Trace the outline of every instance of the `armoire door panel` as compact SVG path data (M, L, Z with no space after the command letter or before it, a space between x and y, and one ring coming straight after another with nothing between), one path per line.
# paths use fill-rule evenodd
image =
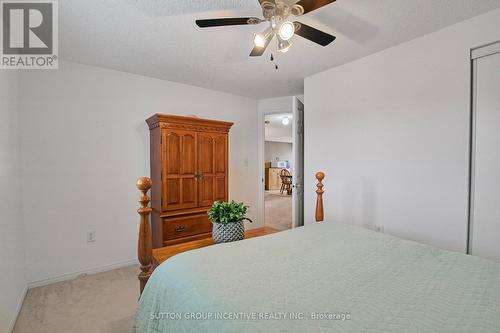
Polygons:
M226 136L220 136L220 135L215 138L215 172L218 173L224 173L226 172L227 150L227 145Z
M198 133L198 172L201 174L213 174L214 170L214 138L212 134L206 133Z
M199 179L198 184L199 182L199 190L198 194L199 202L199 206L209 206L213 203L214 199L214 177L212 176L204 176Z
M214 142L215 170L214 193L214 200L227 200L227 157L228 153L227 148L227 136L223 135L216 135Z
M215 195L214 200L226 200L227 195L226 194L226 177L224 176L217 176L215 179L215 191L214 189Z
M164 196L165 200L165 204L166 206L170 206L179 205L181 202L180 191L181 193L180 180L178 179L167 179L165 189L166 187L166 195Z
M183 174L190 174L194 175L196 172L196 133L187 133L182 136L182 157L181 162L182 160L181 167L182 165L181 172Z
M182 204L185 206L189 206L196 207L197 203L197 191L196 186L197 188L197 182L195 178L186 178L182 179Z
M210 206L213 202L215 197L214 193L215 159L214 160L215 152L215 141L216 135L211 133L198 133L198 163L199 183L198 188L199 206Z
M196 143L196 132L183 130L165 129L163 132L163 159L164 171L162 175L164 187L164 196L169 199L164 200L163 211L169 211L197 207L198 205L196 186L196 170L197 166L196 162L197 158Z
M167 174L179 174L181 169L181 153L180 149L181 145L181 138L179 134L174 132L167 132L165 138L166 158L168 162L166 165L166 170L165 170Z

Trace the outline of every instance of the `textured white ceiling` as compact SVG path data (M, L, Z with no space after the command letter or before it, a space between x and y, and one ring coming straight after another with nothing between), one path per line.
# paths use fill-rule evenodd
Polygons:
M312 74L356 59L496 8L500 8L500 0L342 0L302 17L301 21L337 36L337 40L325 48L298 37L294 37L294 44L288 53L277 57L280 68L277 72L269 60L269 51L262 57L251 59L248 55L252 46L252 33L265 29L265 23L257 26L244 26L200 29L194 24L195 19L246 16L261 16L258 0L60 0L59 4L60 12L60 47L62 59L170 80L256 98L263 98L299 94L303 94L303 79Z

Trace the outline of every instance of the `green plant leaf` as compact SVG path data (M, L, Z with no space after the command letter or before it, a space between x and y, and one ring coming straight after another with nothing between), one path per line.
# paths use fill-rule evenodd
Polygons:
M224 224L238 222L247 219L246 215L248 208L243 202L238 203L234 201L228 202L219 201L215 201L210 208L207 213L209 218L212 223L217 223Z

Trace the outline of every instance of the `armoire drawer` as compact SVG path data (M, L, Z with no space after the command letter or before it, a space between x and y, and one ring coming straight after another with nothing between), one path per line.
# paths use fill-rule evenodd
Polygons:
M163 226L164 240L168 240L190 236L205 233L211 232L212 228L212 223L208 219L207 213L202 213L204 214L199 214L187 216L172 218L163 218Z

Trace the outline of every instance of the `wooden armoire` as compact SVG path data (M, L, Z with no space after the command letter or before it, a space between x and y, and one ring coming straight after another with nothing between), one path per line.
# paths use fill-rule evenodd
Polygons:
M151 223L154 248L210 237L212 225L207 216L207 211L215 200L228 200L228 133L234 123L173 115L156 114L150 118L146 120L150 130L150 161L152 182L151 197L152 214Z

